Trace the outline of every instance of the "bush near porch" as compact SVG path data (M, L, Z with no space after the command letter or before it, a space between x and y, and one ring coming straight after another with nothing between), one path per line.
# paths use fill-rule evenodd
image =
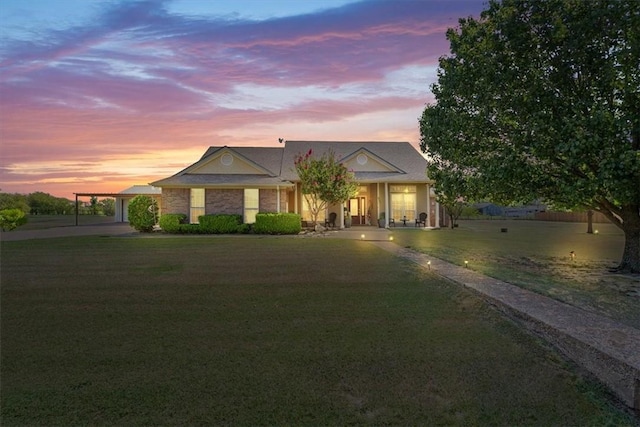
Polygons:
M242 216L238 214L213 214L209 215L203 215L198 217L199 225L203 234L234 234L239 232L242 221Z
M180 233L181 227L187 223L187 214L163 214L159 220L159 225L162 230L167 233Z
M256 216L256 223L252 225L242 223L242 216L237 214L211 214L198 217L199 224L187 224L187 215L183 214L163 214L159 222L160 227L164 232L172 234L224 234L247 233L252 231L257 234L296 234L300 232L301 228L301 224L300 215L289 213L258 213Z
M256 215L256 221L253 227L254 232L257 234L298 234L301 230L301 218L299 214L287 213L260 213Z

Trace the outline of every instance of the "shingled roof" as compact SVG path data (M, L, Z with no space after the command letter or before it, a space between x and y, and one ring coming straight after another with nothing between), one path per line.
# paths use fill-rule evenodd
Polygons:
M362 183L373 182L409 182L422 183L429 182L426 173L427 161L409 142L348 141L293 141L287 140L285 144L282 167L282 178L291 181L297 180L294 164L294 160L297 155L306 153L310 150L319 156L330 150L335 154L337 159L346 163L354 172L357 180ZM364 155L365 163L361 165L358 164L358 158L360 154ZM371 162L371 167L366 163Z
M209 147L198 161L172 176L150 184L157 187L248 187L252 186L263 187L291 186L298 178L295 168L294 161L296 156L310 151L319 156L329 151L333 152L340 161L346 164L349 169L354 171L357 181L363 183L384 182L421 183L430 182L426 175L427 161L409 142L337 141L287 141L283 146L275 147Z

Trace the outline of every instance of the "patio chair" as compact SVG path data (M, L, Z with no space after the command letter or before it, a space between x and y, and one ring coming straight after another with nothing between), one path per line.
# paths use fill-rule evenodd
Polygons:
M426 226L427 213L423 212L422 211L419 215L419 219L418 217L415 221L415 227L418 227L419 225L423 225L425 228Z

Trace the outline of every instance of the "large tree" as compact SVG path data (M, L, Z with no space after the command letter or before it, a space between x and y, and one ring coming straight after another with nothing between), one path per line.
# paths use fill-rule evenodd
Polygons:
M447 174L452 167L474 180L481 196L500 201L523 201L543 197L557 205L590 209L601 212L625 233L625 247L619 270L640 272L640 2L636 0L505 0L501 2L491 1L479 19L461 19L458 28L447 31L451 55L441 58L437 83L432 88L437 102L426 107L420 120L421 148L430 157L432 174Z
M301 182L301 191L309 206L313 224L317 224L318 215L329 205L343 203L355 194L357 190L357 184L353 173L349 171L343 163L339 162L334 153L329 150L319 157L314 155L311 149L306 153L297 155L294 161L296 171Z

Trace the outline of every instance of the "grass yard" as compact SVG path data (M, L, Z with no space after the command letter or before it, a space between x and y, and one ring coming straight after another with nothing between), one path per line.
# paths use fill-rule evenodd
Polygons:
M28 215L28 222L16 229L19 230L38 230L57 227L75 226L76 217L73 213L72 215ZM89 225L110 223L114 222L114 216L90 215L78 215L78 225Z
M2 243L1 298L1 408L3 425L364 425L634 425L634 419L611 404L600 387L581 378L571 365L501 316L472 293L360 240L239 237L135 238L79 237Z
M593 224L598 234L587 234L585 223L569 223L515 220L461 220L459 228L424 231L399 227L392 230L396 243L459 265L468 259L469 267L485 274L588 310L599 313L636 328L640 328L640 275L627 275L610 273L609 269L616 266L622 257L624 234L612 224ZM576 259L572 261L569 256L570 251L575 251ZM508 228L506 233L501 233L501 228Z

